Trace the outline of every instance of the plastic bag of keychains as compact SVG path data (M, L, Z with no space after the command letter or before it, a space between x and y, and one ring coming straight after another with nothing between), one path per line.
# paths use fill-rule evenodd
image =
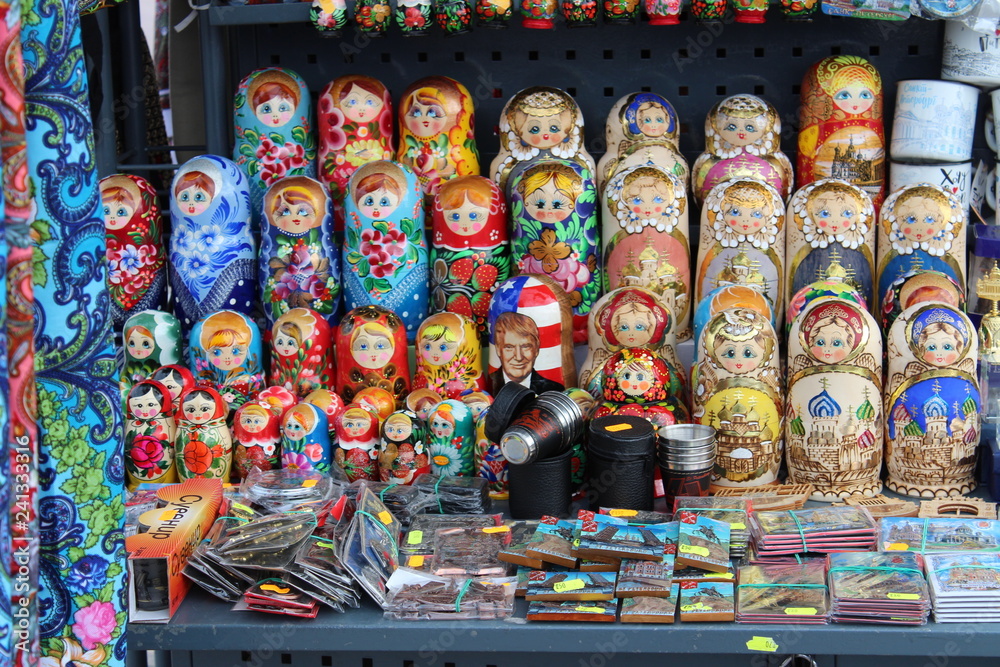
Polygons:
M246 500L268 512L285 512L304 509L311 505L322 504L334 496L338 485L329 476L313 471L283 468L283 469L263 471L253 468L240 485L240 493Z
M456 579L436 576L407 568L401 568L395 572L388 584L387 600L383 606L385 618L400 620L483 620L508 618L513 612L516 577L469 579Z
M486 479L478 477L439 476L431 474L424 474L415 479L413 486L422 491L433 494L433 501L426 511L431 513L446 514L480 514L489 513L492 508L492 501L489 494L489 486Z
M231 516L225 516L217 519L202 541L188 559L183 571L184 575L216 597L233 603L240 598L244 590L255 581L254 577L236 567L232 567L223 563L212 549L212 545L229 530L245 523L249 520Z
M510 526L502 525L493 527L465 526L444 528L436 531L434 552L435 560L433 575L450 577L482 577L486 576L501 577L509 574L510 566L498 559L498 553L512 542Z
M358 480L345 489L345 495L355 501L362 488L367 488L376 494L389 511L398 519L404 528L409 526L415 516L424 512L427 508L436 503L435 499L428 494L412 486L377 482L369 480Z
M323 603L342 612L345 606L358 607L360 596L353 579L341 562L337 554L337 542L331 538L312 535L305 543L292 564L287 568L287 572L294 583Z
M222 534L218 543L214 545L213 551L223 563L232 566L259 569L282 569L293 561L303 543L313 532L317 525L316 516L310 512L290 512L269 515L231 527Z
M361 587L380 605L385 601L385 583L398 566L398 545L401 532L401 524L370 489L362 487L357 502L357 508L339 554L341 561Z
M406 535L400 543L400 554L408 556L413 555L428 555L434 553L434 544L435 532L441 529L459 527L476 527L483 528L499 526L503 525L503 514L467 515L449 515L421 514L414 518Z

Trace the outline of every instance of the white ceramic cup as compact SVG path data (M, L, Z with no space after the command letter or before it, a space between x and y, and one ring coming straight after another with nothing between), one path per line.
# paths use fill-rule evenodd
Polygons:
M994 110L989 110L985 118L984 127L985 140L987 144L992 151L997 152L997 138L996 115Z
M962 162L971 159L976 113L980 91L975 87L955 82L931 80L908 80L899 82L890 148L890 154L893 160L919 162Z
M917 164L890 162L890 192L894 192L904 186L917 183L928 183L939 186L944 190L958 196L964 209L968 209L970 203L972 180L972 161L948 164Z
M993 168L989 173L987 180L987 186L985 192L985 198L988 205L995 211L997 210L997 196L1000 174L996 168Z
M977 32L957 21L947 21L945 28L941 75L943 79L967 83L989 89L1000 86L1000 39L994 34Z

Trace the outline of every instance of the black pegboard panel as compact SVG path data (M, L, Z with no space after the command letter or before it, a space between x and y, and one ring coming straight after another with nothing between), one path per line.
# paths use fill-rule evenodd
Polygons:
M229 97L240 77L257 68L277 64L302 74L315 95L331 79L347 73L363 73L382 79L396 99L412 80L434 74L452 76L466 85L475 97L477 142L485 164L497 153L498 141L495 130L502 107L511 95L529 85L552 85L566 89L576 97L584 113L588 148L595 158L604 152L603 128L607 112L619 96L636 91L654 91L667 97L677 109L682 125L681 149L691 161L702 151L704 115L720 99L736 93L758 94L777 106L784 126L783 149L794 160L801 78L810 64L828 55L851 54L868 58L879 68L884 82L886 118L891 119L896 80L939 77L943 23L911 19L901 23L820 16L810 23L784 21L773 7L764 25L742 25L729 21L712 25L686 20L675 26L603 26L570 30L560 23L555 31L524 30L516 18L508 30L478 29L464 35L445 37L438 31L426 37L403 37L393 26L387 36L370 38L349 28L341 38L323 38L307 23L268 24L230 27Z

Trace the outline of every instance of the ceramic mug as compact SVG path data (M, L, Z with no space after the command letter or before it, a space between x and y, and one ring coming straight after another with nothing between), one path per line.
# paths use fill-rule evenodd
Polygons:
M997 153L997 140L996 115L993 110L992 110L987 113L984 124L984 129L985 139L988 146L995 153ZM1000 92L999 90L993 92Z
M976 32L958 21L947 21L945 29L941 75L942 79L957 81L979 86L987 89L1000 86L1000 38L994 34Z
M891 162L890 169L890 191L894 192L904 186L916 183L930 183L958 196L964 209L968 209L970 203L972 178L972 161L958 163L932 164L915 164Z
M987 185L985 191L985 199L987 204L995 211L997 210L997 195L1000 175L995 167L988 172L987 181Z
M980 91L974 87L960 83L930 80L899 81L890 148L891 159L902 161L927 162L960 162L971 159L976 113Z

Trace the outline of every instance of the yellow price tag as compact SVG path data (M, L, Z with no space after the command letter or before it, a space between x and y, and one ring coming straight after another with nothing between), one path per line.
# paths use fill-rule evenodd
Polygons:
M684 605L680 607L681 611L689 611L710 610L711 608L704 604L700 602L697 603Z
M569 579L571 580L561 581L553 584L553 590L558 593L566 592L585 588L585 581L582 579Z
M388 525L393 522L393 518L392 514L388 511L383 511L378 514L379 519L383 524Z
M422 555L413 555L415 556L410 556L407 562L407 566L414 568L419 568L423 566L425 557Z
M174 519L177 513L177 510L167 510L162 512L159 517L159 521L169 521Z
M450 460L447 456L439 455L433 457L433 461L436 465L444 467L449 464Z
M887 551L909 551L909 545L905 543L890 543L886 548Z
M609 516L620 517L628 517L635 516L639 513L635 510L627 509L613 509L609 511Z
M605 610L601 607L591 606L579 606L575 608L576 611L585 612L604 613Z
M423 532L419 530L415 530L408 533L407 540L407 545L420 545L423 541Z
M740 522L730 523L730 528L734 530L742 530L746 529L746 525L744 523Z
M901 593L891 592L887 594L887 598L895 600L919 600L920 598L919 594L911 593Z
M243 504L234 502L232 505L232 509L234 510L252 514L253 512L252 508Z
M817 609L813 608L805 608L807 607L795 608L791 607L785 609L785 615L804 616L809 616L818 614Z
M318 480L314 479L308 479L303 481L301 486L305 488L310 488L315 486L318 482Z
M698 555L705 557L708 557L710 553L708 549L704 547L692 545L684 544L685 545L680 545L679 550L682 553Z
M620 423L611 425L605 428L606 431L612 432L616 432L628 430L632 430L632 425L628 423Z
M711 573L711 577L713 578L730 579L734 579L734 573L730 572L725 573Z
M509 526L495 526L491 527L486 527L482 529L482 533L498 533L509 532L510 530Z
M581 541L580 538L575 538L572 543L572 547L575 548L579 547Z
M768 652L776 652L778 649L778 645L771 637L764 637L754 636L752 639L747 641L746 645L749 650Z

